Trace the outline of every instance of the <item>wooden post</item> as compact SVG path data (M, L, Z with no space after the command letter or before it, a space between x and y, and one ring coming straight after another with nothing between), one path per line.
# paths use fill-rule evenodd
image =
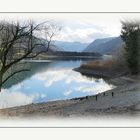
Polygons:
M2 81L3 75L0 71L0 91L1 93L2 85Z
M96 102L97 100L97 94L96 96Z
M112 98L114 96L114 92L112 92Z
M105 92L103 94L105 97Z

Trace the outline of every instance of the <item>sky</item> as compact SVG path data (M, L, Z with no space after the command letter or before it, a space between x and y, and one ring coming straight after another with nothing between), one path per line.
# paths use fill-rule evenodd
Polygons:
M89 43L95 40L95 39L102 38L119 36L121 31L121 22L122 20L135 19L140 17L140 14L132 14L134 15L128 14L105 14L97 13L99 14L92 13L88 14L84 13L79 14L73 13L74 14L66 13L49 13L51 14L47 13L23 14L17 13L19 14L0 14L0 20L4 20L2 19L9 20L19 20L23 21L31 19L32 20L38 23L41 22L46 21L50 21L59 26L63 28L61 30L54 39L55 40L63 41L74 42Z

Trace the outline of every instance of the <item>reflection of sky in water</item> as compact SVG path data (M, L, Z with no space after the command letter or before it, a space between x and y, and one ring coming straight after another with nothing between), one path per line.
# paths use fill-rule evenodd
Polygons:
M88 77L83 76L79 73L72 70L72 68L79 66L79 62L57 62L59 63L54 63L53 66L48 68L42 72L34 74L32 77L26 80L19 84L13 86L9 89L3 89L1 94L0 97L0 108L29 104L35 102L42 102L54 100L66 99L83 96L89 95L93 95L110 89L114 87L113 86L108 84L102 79L86 78Z

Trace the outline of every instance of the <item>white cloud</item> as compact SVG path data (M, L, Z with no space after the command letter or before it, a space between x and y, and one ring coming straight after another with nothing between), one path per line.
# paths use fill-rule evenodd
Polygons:
M18 20L23 21L31 19L36 22L39 23L45 21L50 21L55 23L63 27L62 33L54 38L55 40L68 41L90 42L98 38L102 38L112 36L118 36L120 33L121 28L121 24L120 21L124 19L139 19L140 17L140 15L138 14L128 14L103 14L94 14L96 13L90 14L49 14L45 13L47 14L10 14L6 15L4 14L0 14L1 21L3 19L9 20L13 20L14 21L18 19Z
M0 95L0 108L6 108L11 107L24 105L32 103L34 99L38 98L40 96L37 94L27 95L21 92L17 91L12 91L4 89L2 89L2 91Z
M21 13L23 14L0 14L0 19L3 20L3 19L8 20L12 20L14 21L18 19L18 20L23 21L31 19L36 22L39 23L41 22L50 20L63 27L65 31L62 32L61 35L56 37L55 39L60 40L60 39L64 41L75 41L86 42L90 42L97 38L109 36L118 36L120 33L121 25L120 21L125 19L130 20L140 19L140 14L126 14L128 13L121 14L117 13L113 14L114 13L108 14L104 14L106 13L100 14L92 13L94 14L75 14L77 13L71 14L61 14L47 14L49 13L41 14L27 14Z
M55 82L57 82L66 78L68 76L63 72L66 70L61 71L57 70L58 71L53 70L51 71L44 72L40 74L37 74L33 77L39 80L44 81L44 85L45 87L49 87Z
M80 29L82 28L73 29L69 27L64 27L63 31L60 32L59 36L60 37L55 39L63 41L76 42L81 42L85 43L87 42L91 42L95 39L110 36L106 34L107 33L102 32L99 30L92 28L86 28Z
M74 22L69 20L64 22L64 25L61 31L57 37L55 39L57 40L73 42L72 41L78 42L89 43L95 40L95 39L109 37L115 36L119 36L120 34L121 28L121 24L119 20L112 21L108 21L104 19L104 21L98 19L97 21L92 19L82 19L76 20L76 18Z
M64 92L65 97L66 96L70 95L73 91L71 90L67 90L65 91Z
M75 87L75 91L77 91L85 93L92 94L92 95L95 94L103 92L108 90L114 88L114 86L106 84L105 82L102 83L101 81L100 84L95 85L95 84L92 86L85 85L77 87L76 89Z
M91 87L91 84L90 86L87 84L85 84L81 86L81 85L75 88L74 91L83 92L84 93L91 94L95 94L106 91L115 87L112 85L110 85L106 83L105 82L103 79L99 79L98 82L93 81L95 82L94 83Z
M61 70L52 70L45 72L36 74L33 78L37 79L38 80L44 81L44 85L45 87L49 87L56 82L63 80L65 83L66 84L70 84L71 82L82 83L94 83L95 81L93 80L91 81L86 78L87 77L83 78L80 73L73 72L73 70L65 69Z
M44 86L47 88L53 85L54 83L59 82L62 84L64 84L60 82L63 81L65 86L66 83L66 87L68 85L69 87L63 94L66 96L70 95L73 91L75 93L77 92L91 94L97 94L97 93L105 91L113 88L115 86L109 85L102 79L98 79L98 83L95 78L89 80L87 77L83 77L80 73L73 72L72 70L63 69L65 70L53 70L45 72L40 74L37 74L33 77L36 78L39 80L43 80L44 82ZM74 86L75 87L71 87L71 83L75 83Z

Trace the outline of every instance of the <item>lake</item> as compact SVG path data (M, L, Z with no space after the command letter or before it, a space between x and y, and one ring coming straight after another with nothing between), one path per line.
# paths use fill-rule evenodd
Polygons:
M94 95L99 93L113 88L114 86L107 83L101 78L99 79L92 77L87 77L73 70L73 68L79 67L82 62L83 61L29 61L24 63L32 70L29 72L25 72L18 75L14 78L13 79L8 81L2 90L2 92L0 95L0 108L4 108L23 105L34 103L46 102L50 101L59 100L64 100L73 98L78 97L90 95Z

